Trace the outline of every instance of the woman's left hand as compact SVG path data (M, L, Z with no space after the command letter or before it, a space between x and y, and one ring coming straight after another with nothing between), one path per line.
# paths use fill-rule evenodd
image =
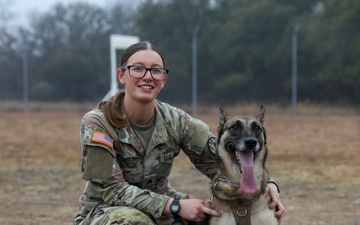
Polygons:
M270 195L272 201L269 205L270 210L271 209L275 209L275 216L279 219L283 218L285 214L285 209L280 199L280 195L279 195L277 186L273 183L267 183L267 185L265 189L264 194L266 196Z

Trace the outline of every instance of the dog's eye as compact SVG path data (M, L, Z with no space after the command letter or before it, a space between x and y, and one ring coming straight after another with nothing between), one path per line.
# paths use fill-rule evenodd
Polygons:
M262 129L259 125L258 126L255 122L252 126L255 131L262 131Z
M237 130L242 128L241 127L240 121L236 121L236 123L234 123L231 127L231 129Z

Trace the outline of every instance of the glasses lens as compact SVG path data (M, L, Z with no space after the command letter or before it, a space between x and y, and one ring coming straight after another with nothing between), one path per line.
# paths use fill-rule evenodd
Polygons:
M146 72L146 69L144 67L140 66L132 66L129 68L130 76L131 76L135 78L142 78Z
M163 69L159 68L151 68L151 74L153 78L153 79L157 80L161 80L165 79L166 73L167 72Z
M144 77L147 71L149 70L153 79L156 80L163 80L165 79L167 74L167 70L160 68L148 68L141 66L129 66L129 75L134 78L140 78Z

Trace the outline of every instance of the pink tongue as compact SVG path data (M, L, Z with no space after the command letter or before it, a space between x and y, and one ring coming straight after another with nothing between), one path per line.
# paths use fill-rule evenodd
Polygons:
M250 194L255 193L257 189L257 185L254 177L253 170L254 169L253 162L253 152L250 151L246 152L239 151L239 160L241 164L242 175L241 178L240 183L240 187L245 193L249 193Z

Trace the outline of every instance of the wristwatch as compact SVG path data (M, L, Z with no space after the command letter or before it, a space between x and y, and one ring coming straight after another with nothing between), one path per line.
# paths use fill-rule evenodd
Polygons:
M181 207L180 206L180 201L179 197L175 196L173 201L170 206L170 210L173 216L176 217L177 217L179 212L180 212Z

